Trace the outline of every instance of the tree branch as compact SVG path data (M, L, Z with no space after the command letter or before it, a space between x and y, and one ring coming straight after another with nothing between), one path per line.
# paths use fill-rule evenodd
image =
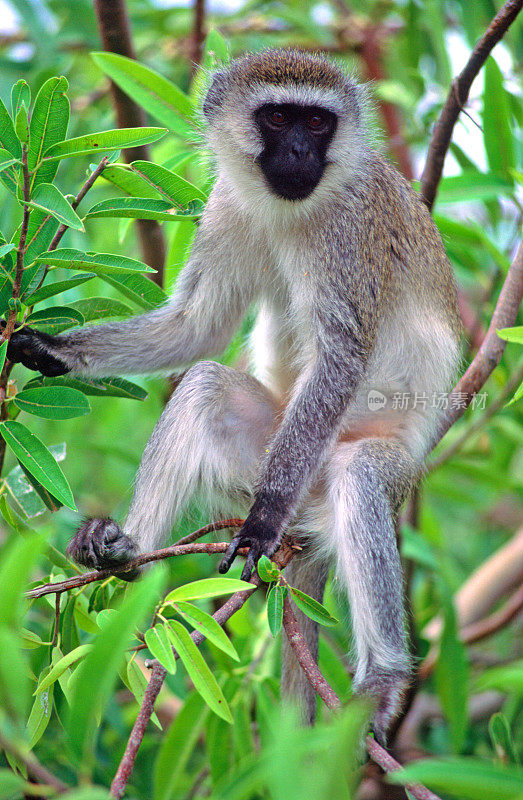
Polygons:
M421 179L420 192L430 210L435 200L439 183L442 175L444 160L450 144L454 127L460 112L467 101L472 83L494 47L502 38L523 7L523 0L508 0L495 17L484 34L475 46L464 69L452 83L444 106L432 134L426 163Z
M472 362L449 396L448 408L437 432L430 446L431 451L452 426L462 415L471 402L474 394L477 394L500 361L507 343L497 335L497 330L507 327L512 327L516 322L518 312L523 296L523 243L520 243L517 252L508 272L497 302L487 333L479 350Z
M341 707L341 701L320 671L312 655L294 614L289 598L287 596L284 601L283 620L284 629L297 660L311 685L330 710L336 710ZM402 768L401 764L397 761L372 737L367 736L365 740L368 753L373 760L387 772L394 772ZM425 787L417 784L406 787L417 800L440 800L437 796Z
M460 451L467 442L470 439L484 427L488 422L503 406L508 398L517 388L523 379L523 362L518 369L509 378L507 382L493 402L486 408L485 413L471 423L466 430L452 442L452 444L427 465L427 471L433 471L441 466Z
M141 555L118 568L113 568L83 573L66 580L54 583L48 583L27 592L25 596L31 598L38 598L48 594L57 593L62 593L71 589L82 587L90 583L123 573L149 563L177 556L199 553L215 554L225 552L229 546L229 542L215 543L192 543L182 544L187 539L194 539L202 537L208 533L233 527L241 527L244 521L236 519L229 519L212 523L196 531L188 537L184 537L179 543ZM247 549L243 548L237 552L241 555L246 555Z
M129 20L124 0L95 0L95 8L103 47L105 51L125 56L132 59L136 58L132 42ZM166 250L162 228L156 220L137 220L137 225L143 258L144 262L158 270L152 280L162 287ZM146 122L145 112L111 80L111 91L119 127L142 127ZM149 146L141 145L123 151L125 159L128 163L138 159L149 160Z
M70 790L69 786L63 782L44 767L37 759L33 752L26 749L13 742L0 732L0 748L10 753L27 767L27 773L31 778L48 787L50 787L59 794L63 794Z

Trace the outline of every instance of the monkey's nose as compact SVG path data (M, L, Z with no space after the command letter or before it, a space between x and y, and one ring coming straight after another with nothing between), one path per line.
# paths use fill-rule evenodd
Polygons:
M310 154L310 150L309 146L305 143L294 143L291 147L290 152L292 156L298 160L305 160Z

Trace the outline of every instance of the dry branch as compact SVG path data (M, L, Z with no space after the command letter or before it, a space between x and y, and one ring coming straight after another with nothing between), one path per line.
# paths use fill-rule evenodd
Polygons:
M422 197L429 208L433 205L443 170L444 160L450 144L454 126L464 105L467 101L472 83L494 47L502 38L523 7L523 0L508 0L495 17L484 34L475 46L463 71L453 80L444 106L434 129L429 146L428 156L422 176L420 189Z
M95 0L95 7L102 44L105 51L135 59L136 57L132 42L129 18L124 0ZM166 250L164 236L160 224L154 220L137 220L137 226L144 262L158 271L151 280L162 287ZM122 128L129 127L143 127L147 121L143 109L139 106L111 80L111 90L118 126ZM129 163L135 160L149 160L149 149L146 144L123 150L125 160Z
M284 601L283 622L284 629L297 660L304 672L310 684L329 708L335 710L341 707L341 701L322 674L312 655L294 614L289 598L287 596ZM372 737L367 736L365 742L370 757L386 772L393 772L401 769L402 765L398 762ZM440 800L437 796L425 787L420 785L407 785L408 789L417 800Z

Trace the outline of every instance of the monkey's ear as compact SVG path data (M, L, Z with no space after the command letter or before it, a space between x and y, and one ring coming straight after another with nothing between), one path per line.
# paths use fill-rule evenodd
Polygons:
M229 73L225 70L219 70L213 74L213 78L204 101L202 109L205 116L209 121L219 109L225 96L229 81Z

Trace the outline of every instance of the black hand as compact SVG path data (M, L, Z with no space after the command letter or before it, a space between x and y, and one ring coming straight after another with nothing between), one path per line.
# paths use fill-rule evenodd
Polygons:
M249 552L240 579L248 581L259 559L263 555L270 557L277 549L281 541L281 533L272 526L260 520L254 508L253 508L240 531L232 540L228 549L219 566L220 573L226 573L229 569L236 556L238 549L244 547L249 547Z
M41 372L44 376L51 377L62 375L70 371L65 362L50 353L56 338L29 327L25 327L11 335L7 350L7 358L14 363L21 363L27 368Z

